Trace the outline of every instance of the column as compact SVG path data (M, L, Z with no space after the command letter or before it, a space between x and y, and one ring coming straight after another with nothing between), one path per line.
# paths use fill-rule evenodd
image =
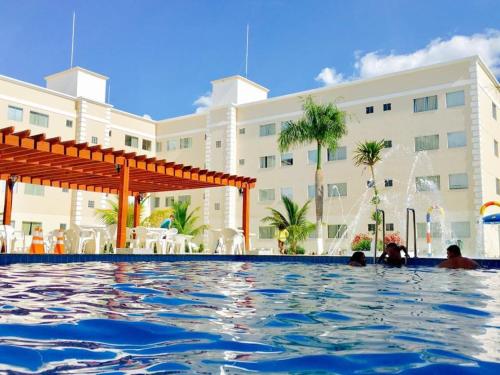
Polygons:
M129 167L125 160L125 164L120 166L120 185L118 201L118 222L117 235L116 248L124 248L126 244L126 235L128 207L129 180Z
M245 242L245 250L247 253L250 249L250 189L251 188L247 187L243 189L243 198L242 221L242 225Z
M4 205L3 221L3 225L11 225L12 206L14 182L13 183L12 177L11 177L6 180L5 194Z

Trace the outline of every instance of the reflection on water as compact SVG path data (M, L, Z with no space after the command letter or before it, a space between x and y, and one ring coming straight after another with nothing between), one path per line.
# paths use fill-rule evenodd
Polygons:
M362 269L336 265L319 265L219 262L176 262L172 263L148 263L20 264L1 267L0 294L0 371L87 373L163 373L167 372L204 373L281 372L304 373L332 372L343 373L467 373L500 374L500 302L500 273L496 271L450 271L426 268L396 269L373 266Z

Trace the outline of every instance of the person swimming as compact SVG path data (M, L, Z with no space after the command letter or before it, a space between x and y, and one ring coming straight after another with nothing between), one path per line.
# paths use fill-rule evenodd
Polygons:
M386 246L383 252L379 258L377 263L383 263L390 266L400 267L406 263L406 259L410 257L405 246L399 245L395 243L390 243L386 245ZM405 258L401 257L401 251L403 251L405 255Z
M477 269L479 266L479 264L473 260L462 256L459 246L456 245L452 245L447 248L447 260L445 260L438 265L439 268L458 269Z
M353 253L349 261L348 265L355 267L362 267L366 266L366 259L365 254L361 251L357 251Z

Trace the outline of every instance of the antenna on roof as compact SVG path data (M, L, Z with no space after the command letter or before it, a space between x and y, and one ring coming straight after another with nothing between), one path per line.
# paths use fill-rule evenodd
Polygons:
M247 24L246 33L246 46L245 63L245 77L248 78L248 60L249 42L249 24Z
M71 49L70 68L74 67L73 66L74 56L74 45L75 27L75 17L76 19L75 11L73 12L72 27L72 34Z

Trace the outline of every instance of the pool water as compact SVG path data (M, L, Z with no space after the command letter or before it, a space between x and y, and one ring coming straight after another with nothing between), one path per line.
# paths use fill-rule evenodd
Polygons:
M499 270L453 271L421 267L404 269L369 266L364 269L328 264L214 262L184 262L35 264L19 264L0 267L0 373L25 373L35 372L88 374L155 373L239 374L244 373L326 373L357 374L380 373L424 374L500 374L500 274Z

